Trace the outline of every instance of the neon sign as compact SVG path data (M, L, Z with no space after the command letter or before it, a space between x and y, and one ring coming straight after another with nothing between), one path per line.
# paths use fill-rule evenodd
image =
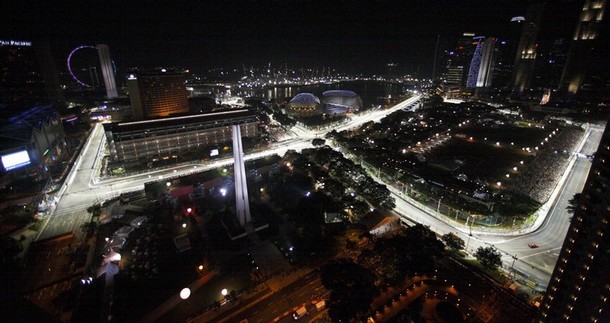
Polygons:
M31 41L27 41L9 40L0 40L0 46L32 46L32 42Z

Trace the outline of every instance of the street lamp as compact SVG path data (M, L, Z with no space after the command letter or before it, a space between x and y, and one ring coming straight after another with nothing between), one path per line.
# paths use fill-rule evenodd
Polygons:
M184 300L188 299L191 293L191 290L189 288L185 288L180 291L180 298Z
M226 288L221 290L221 295L225 297L228 295L228 291Z
M441 202L443 197L441 196L438 201L437 209L436 212L439 213L440 213L440 208Z
M515 261L518 259L516 254L512 256L513 259L509 273L509 275L512 275L512 276L511 279L514 278L514 274L513 276L512 274Z
M472 221L470 221L469 232L468 238L466 246L466 252L468 252L468 248L470 240L470 239L472 236L472 223L474 220L474 216ZM469 213L467 218L466 225L467 226L468 226L468 222L471 216Z

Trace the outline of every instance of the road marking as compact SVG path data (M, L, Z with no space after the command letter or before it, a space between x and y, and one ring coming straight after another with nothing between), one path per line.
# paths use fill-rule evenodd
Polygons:
M555 250L559 250L562 248L560 247L556 247L558 248L554 248L536 253L529 255L521 257L519 257L519 259L523 259L543 254L548 253L551 251Z

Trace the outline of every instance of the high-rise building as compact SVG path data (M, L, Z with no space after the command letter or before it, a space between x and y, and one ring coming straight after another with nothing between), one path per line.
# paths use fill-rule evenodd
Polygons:
M172 115L185 113L189 113L188 95L185 84L186 80L185 76L181 74L166 72L152 74L133 74L128 77L127 84L134 117L138 119L158 117L166 117Z
M481 59L479 70L477 77L476 86L479 87L490 87L492 82L495 62L496 44L496 38L490 37L484 41L483 48L483 53Z
M569 44L566 38L558 38L550 42L543 42L540 46L538 52L540 53L538 61L536 63L535 76L531 83L533 87L548 89L558 89L560 80L566 62Z
M493 76L494 58L496 39L492 37L486 39L482 36L473 38L477 44L473 54L469 69L468 76L466 83L466 87L473 88L490 87Z
M54 59L48 43L10 40L0 40L0 58L1 62L0 75L0 108L10 110L10 114L16 111L24 111L34 106L53 104L61 109L66 103L60 86L58 73L56 69Z
M573 39L565 66L563 72L560 84L560 90L566 91L569 94L577 94L580 90L587 77L597 73L599 67L607 65L607 53L600 55L598 47L599 43L599 35L603 20L604 12L607 0L586 0L582 9L573 37Z
M110 52L108 45L104 44L97 44L97 48L105 87L108 99L113 99L118 97L118 94L114 74L114 70L111 57Z
M539 313L539 322L610 322L610 188L610 125L606 127L576 209L573 215L570 226Z
M529 6L526 14L525 21L520 23L523 24L514 64L512 77L513 91L513 96L521 97L529 86L533 76L538 45L537 40L539 30L544 10L544 3L537 3Z
M514 58L514 52L516 49L516 42L508 40L497 40L495 48L493 74L493 87L499 89L509 89L511 80Z
M475 46L473 46L472 38L476 35L472 33L463 33L463 35L457 38L452 46L444 54L444 69L442 77L444 79L444 83L449 86L464 86L468 70Z

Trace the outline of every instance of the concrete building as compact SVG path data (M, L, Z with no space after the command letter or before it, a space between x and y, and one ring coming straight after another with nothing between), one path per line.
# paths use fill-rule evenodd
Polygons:
M38 175L42 176L55 161L65 150L65 137L61 117L52 105L33 107L27 110L2 120L0 124L0 159L1 163L0 174L10 174L16 177Z
M538 34L544 10L544 3L537 3L529 6L526 14L525 21L520 23L523 24L514 64L512 77L513 91L513 96L522 97L529 87L532 80L537 54L537 44Z
M104 83L108 99L113 99L118 97L118 94L114 74L114 70L111 57L110 52L108 45L104 44L97 44L98 54L100 61Z
M166 72L151 74L130 74L127 80L127 84L134 118L141 119L160 117L165 117L189 112L188 94L185 86L186 80L185 76L181 74Z
M483 52L480 65L479 70L477 77L476 86L481 87L489 88L491 86L494 73L495 57L496 38L492 37L488 37L484 42L483 48Z
M480 88L484 87L487 88L491 86L493 76L494 58L496 39L492 37L486 38L482 36L473 38L477 43L476 47L473 54L469 69L468 77L466 83L466 87L471 88Z
M238 109L194 115L172 117L138 121L103 124L109 148L111 161L115 163L131 163L150 162L160 159L174 158L177 154L191 150L211 149L210 154L221 145L232 141L233 125L240 125L242 137L259 137L259 122L255 114L246 109Z
M599 38L607 2L606 0L587 0L584 4L574 33L572 42L560 82L560 89L572 95L576 94L582 89L587 77L600 72L598 69L607 65L607 58L608 52L600 53L599 48Z
M582 193L573 217L539 313L538 322L610 322L610 188L610 128L607 125L599 146Z
M8 115L18 111L25 111L35 106L53 104L58 108L65 107L65 99L60 85L59 78L55 63L49 44L44 42L38 42L11 40L0 40L0 59L2 68L0 70L0 114L4 110L8 110Z
M459 37L457 38L450 48L451 49L445 51L444 58L444 70L442 76L445 85L456 87L461 87L465 85L467 74L475 47L472 40L475 35L474 33L464 33Z

